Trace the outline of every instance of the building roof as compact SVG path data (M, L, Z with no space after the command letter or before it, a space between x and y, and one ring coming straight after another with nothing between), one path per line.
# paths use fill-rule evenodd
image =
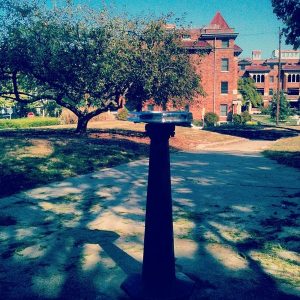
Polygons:
M238 45L234 44L234 52L239 53L241 53L243 51L242 48L241 49Z
M282 67L282 70L287 71L300 71L300 65L298 64L296 65L286 65Z
M230 28L225 20L219 11L218 11L214 17L211 21L208 27L210 28L221 29L230 29Z
M195 41L191 40L183 40L182 43L185 48L202 49L210 49L212 48L211 45L209 45L206 41L198 40Z
M281 64L291 63L296 64L299 62L299 59L281 59ZM270 59L266 59L265 62L265 63L270 64L277 64L279 63L279 59L277 58L268 58Z
M269 72L271 70L270 67L261 65L253 65L246 67L246 71L253 72Z
M240 58L238 62L239 66L241 64L251 65L252 63L252 59L250 58L242 58L241 59Z

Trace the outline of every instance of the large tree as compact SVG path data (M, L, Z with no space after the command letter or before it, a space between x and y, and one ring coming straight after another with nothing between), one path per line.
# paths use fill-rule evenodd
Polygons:
M277 17L283 21L286 27L282 29L286 37L286 43L293 45L295 49L299 48L300 44L300 23L299 19L300 13L300 4L299 0L272 0L273 10Z
M2 83L0 95L9 99L27 103L45 99L55 100L58 104L72 111L78 118L77 132L85 132L88 122L91 118L112 107L118 107L120 96L131 95L128 99L141 106L142 101L151 98L164 105L169 98L190 99L195 91L199 90L199 80L190 63L187 55L180 46L178 36L173 32L166 31L165 26L166 22L164 18L152 20L146 22L139 20L130 21L125 18L111 17L104 11L95 11L86 7L78 7L69 3L66 7L49 9L38 2L8 0L8 2L0 0L2 11L6 12L1 15L3 29L0 38L0 79ZM4 20L10 17L10 23Z
M127 45L127 33L121 21L117 19L108 19L106 15L86 8L75 7L71 5L63 8L49 10L45 7L31 5L24 11L25 5L17 5L12 1L15 5L8 6L8 14L16 13L15 22L9 22L2 34L0 44L2 80L1 96L21 102L28 103L45 99L53 99L60 105L72 111L78 118L77 132L85 132L88 120L113 106L117 106L119 97L125 92L128 87L127 75L131 61L134 57L130 55Z
M137 27L135 32L131 32L133 39L131 42L136 53L136 57L132 81L131 85L126 96L130 104L135 104L137 109L141 109L143 103L147 100L151 99L165 110L168 102L174 107L181 107L191 102L196 94L204 94L203 90L200 84L200 79L199 74L197 74L191 61L189 53L183 48L181 39L182 31L175 28L167 29L166 18L161 19L144 23L146 22L141 22Z
M253 79L249 77L244 77L246 78L240 78L238 81L238 90L239 92L242 96L242 106L244 110L245 110L249 109L249 106L258 107L262 105L262 96L258 93L256 89L254 80Z

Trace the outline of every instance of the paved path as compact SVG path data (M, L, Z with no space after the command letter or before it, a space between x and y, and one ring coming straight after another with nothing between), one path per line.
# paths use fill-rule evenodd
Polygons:
M300 292L296 279L299 274L300 257L299 252L300 171L282 166L261 156L257 151L258 142L250 142L247 147L236 149L237 145L228 145L222 151L217 147L213 150L191 153L184 152L172 154L172 176L176 264L177 270L186 274L197 283L192 299L298 299ZM0 200L0 290L2 299L128 299L119 287L128 274L140 271L142 258L144 221L147 175L147 160L141 160L93 174L77 177ZM286 246L281 249L278 244Z

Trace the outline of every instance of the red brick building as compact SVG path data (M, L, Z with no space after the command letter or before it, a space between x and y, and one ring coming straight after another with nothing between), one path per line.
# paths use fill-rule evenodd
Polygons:
M227 121L228 115L231 111L235 113L239 112L241 101L238 100L237 84L238 78L238 57L243 50L235 44L235 40L238 35L232 27L230 27L218 11L214 17L208 25L201 28L197 28L186 30L182 37L183 46L189 51L192 61L196 67L198 73L201 78L201 83L206 94L205 96L199 96L195 98L189 109L193 114L194 119L202 119L205 112L214 112L219 115L221 121ZM146 109L152 109L153 107L149 105ZM204 56L199 56L200 52Z
M274 50L273 53L272 58L266 59L261 59L261 50L252 50L252 58L245 58L240 60L238 64L239 66L239 77L252 77L256 83L257 91L263 96L264 106L267 107L272 99L273 94L277 91L278 87L279 61L279 54L278 50ZM280 89L283 90L291 106L295 108L300 109L300 56L300 51L292 50L282 50L281 53Z

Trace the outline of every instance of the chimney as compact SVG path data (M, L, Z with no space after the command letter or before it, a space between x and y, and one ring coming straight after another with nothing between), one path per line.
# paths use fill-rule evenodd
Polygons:
M262 52L261 50L253 50L252 53L252 60L261 60L261 56Z

